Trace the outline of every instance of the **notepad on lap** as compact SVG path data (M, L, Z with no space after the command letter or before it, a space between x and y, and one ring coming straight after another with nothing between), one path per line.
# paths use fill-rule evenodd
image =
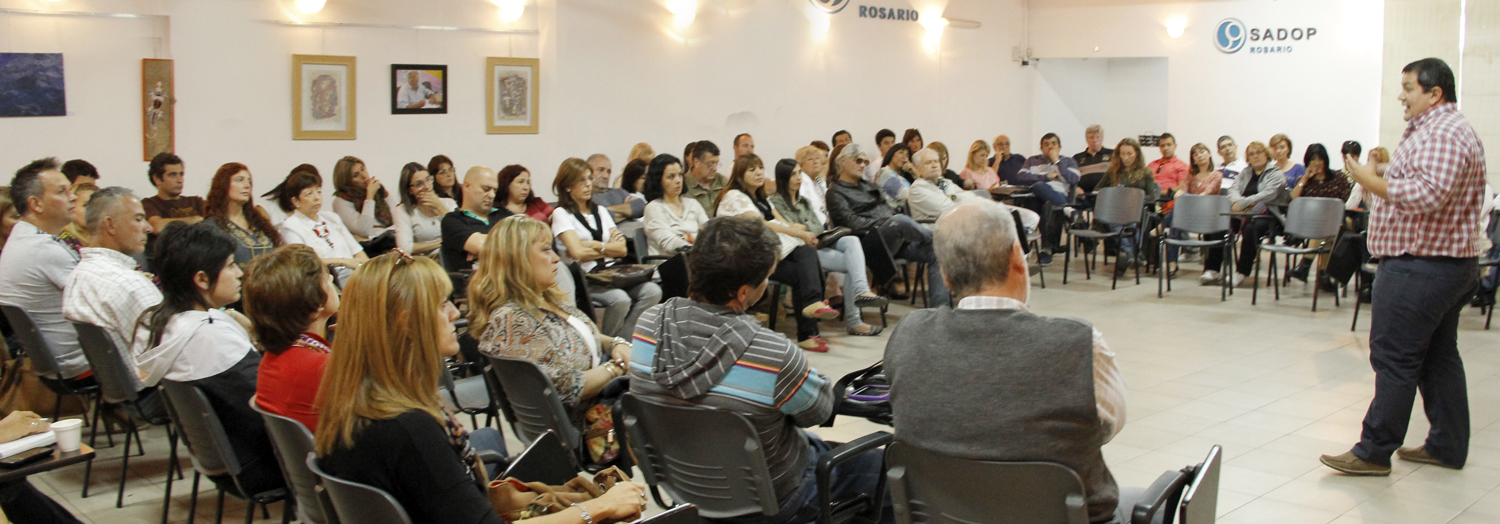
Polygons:
M39 447L50 445L56 443L56 438L54 433L50 431L15 440L10 442L0 443L0 458L5 458Z

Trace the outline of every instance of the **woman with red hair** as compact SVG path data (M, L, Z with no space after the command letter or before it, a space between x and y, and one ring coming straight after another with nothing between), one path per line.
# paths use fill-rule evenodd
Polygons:
M497 186L495 200L497 204L518 215L523 214L549 224L553 208L541 199L535 196L532 189L531 176L527 169L519 165L508 165L497 174Z
M235 263L243 268L252 258L269 252L283 244L281 237L264 209L252 202L253 179L247 167L241 163L231 162L220 167L213 177L204 210L206 216L235 239L237 246L234 256Z

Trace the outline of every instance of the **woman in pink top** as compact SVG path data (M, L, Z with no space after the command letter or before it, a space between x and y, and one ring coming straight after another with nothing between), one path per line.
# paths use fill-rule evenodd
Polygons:
M1222 173L1214 168L1212 157L1208 146L1202 143L1197 143L1191 148L1189 157L1191 161L1187 177L1182 181L1180 188L1184 194L1203 195L1219 195L1221 190ZM1168 245L1168 262L1177 263L1179 247L1175 245ZM1204 235L1204 240L1214 240L1223 237L1223 233ZM1163 222L1163 226L1170 227L1172 223L1172 213L1168 213ZM1182 238L1183 234L1174 230L1171 234L1172 238ZM1177 268L1173 268L1171 273L1175 274Z
M997 171L987 165L991 150L984 140L977 140L972 144L965 169L960 173L960 177L966 182L966 189L978 189L987 191L1001 184Z

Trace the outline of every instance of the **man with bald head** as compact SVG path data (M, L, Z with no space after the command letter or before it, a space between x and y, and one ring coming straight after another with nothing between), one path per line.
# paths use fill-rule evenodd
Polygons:
M590 156L585 162L591 167L592 188L593 194L591 199L594 203L609 210L617 224L629 220L642 218L646 202L641 199L630 194L628 190L611 186L612 164L609 158L603 154L597 153Z
M467 171L462 183L463 206L445 215L441 223L442 238L441 255L446 271L457 272L472 269L474 260L477 256L492 226L512 213L503 207L497 209L493 205L498 184L495 172L484 166L474 166Z

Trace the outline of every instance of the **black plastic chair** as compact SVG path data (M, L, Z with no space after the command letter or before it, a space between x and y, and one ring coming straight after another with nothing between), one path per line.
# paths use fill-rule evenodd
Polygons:
M281 488L259 493L247 493L242 489L240 479L241 465L235 452L230 444L224 427L205 394L196 385L163 380L162 386L172 406L173 422L192 456L195 473L189 522L194 521L198 489L202 475L211 477L225 475L233 479L228 494L247 500L246 523L253 522L255 505L267 506L272 503L289 499L287 489ZM219 486L215 523L222 522L225 486ZM283 506L283 524L291 521L291 504Z
M697 506L690 504L681 504L668 509L659 514L637 521L637 524L702 524L703 522L699 516L699 512Z
M1016 237L1023 248L1023 253L1028 254L1034 251L1040 252L1040 233L1033 238L1028 235L1022 222L1021 214L1013 209L1011 213L1015 225ZM1040 287L1045 290L1046 287L1044 267L1039 263L1035 265L1037 275L1040 280Z
M1278 276L1278 268L1275 254L1285 254L1287 267L1291 268L1291 255L1318 255L1332 252L1331 240L1336 237L1343 222L1343 201L1333 198L1303 197L1292 200L1286 217L1284 234L1289 238L1329 240L1317 249L1269 243L1256 244L1256 249L1271 252L1267 279L1272 283L1276 299L1279 300L1279 291L1282 283ZM1252 295L1252 305L1256 304L1258 292L1259 260L1257 255L1252 278L1256 280ZM1314 285L1312 312L1316 311L1320 286ZM1339 306L1338 295L1334 293L1335 305Z
M1218 195L1202 195L1184 194L1177 197L1173 212L1172 225L1169 230L1183 233L1204 235L1208 234L1223 233L1224 237L1218 240L1175 239L1165 235L1159 247L1159 259L1165 268L1168 246L1197 247L1208 249L1223 249L1223 259L1228 268L1223 273L1228 274L1233 271L1233 252L1234 238L1229 234L1230 224L1230 204L1227 197ZM1171 280L1165 269L1157 272L1159 280L1158 298L1163 298L1163 282L1167 291L1171 291ZM1230 279L1224 279L1221 285L1221 301L1225 301L1230 288L1229 283Z
M1356 291L1355 304L1351 325L1351 332L1356 330L1359 315L1363 300L1360 294L1362 290L1374 281L1380 260L1373 258L1369 261L1361 264L1355 274L1355 287Z
M1094 221L1110 226L1122 226L1121 231L1103 232L1087 229L1076 229L1070 228L1066 230L1069 245L1065 254L1063 282L1066 285L1073 248L1073 238L1086 238L1101 242L1106 239L1119 238L1126 234L1134 234L1142 221L1145 192L1139 188L1119 187L1108 187L1100 190L1093 211ZM1092 266L1085 257L1086 279L1091 279ZM1112 290L1117 287L1118 271L1112 279ZM1101 248L1095 248L1093 256L1096 264ZM1140 283L1138 266L1135 271L1136 284ZM1117 257L1116 264L1120 263Z
M94 420L91 424L85 415L83 422L94 428L92 434L96 436L99 412L98 403L99 386L95 384L81 385L75 380L62 378L55 352L40 332L28 311L19 306L8 304L0 304L0 310L8 319L27 356L32 359L32 372L40 378L42 383L58 396L52 416L52 420L58 420L63 396L76 396L83 397L85 407L92 401L94 405ZM113 447L112 434L106 426L106 432ZM94 446L94 440L91 436L90 445ZM87 493L87 483L83 492Z
M313 434L300 421L265 411L253 397L250 403L251 408L261 415L264 421L283 475L292 488L298 521L316 524L324 524L328 522L323 513L316 490L319 483L318 477L308 469L305 461L298 459L314 452L315 442Z
M629 443L658 504L665 506L659 492L666 491L674 501L695 504L703 516L713 519L760 514L769 522L778 512L779 506L765 458L765 449L755 428L745 417L731 412L707 407L668 404L656 399L627 393L622 398L623 420ZM874 520L882 509L880 500L865 493L850 500L831 501L829 491L832 467L891 442L890 433L876 432L839 446L819 456L816 473L819 490L819 523L847 522L856 518ZM885 492L882 484L874 492Z
M1061 464L1049 462L1010 462L963 459L925 450L898 440L886 448L887 474L896 521L902 523L929 523L993 522L1086 524L1089 520L1083 482L1073 470Z
M532 442L523 452L512 459L508 468L498 478L515 478L524 482L537 482L557 486L563 485L578 476L580 469L576 455L555 431L548 430Z
M148 391L139 380L126 356L103 329L91 323L72 321L81 347L94 372L102 403L121 407L129 418L126 422L124 450L122 457L119 491L117 497L116 508L122 508L130 454L129 450L132 437L136 442L139 455L145 455L136 426L138 421L167 426L169 443L175 444L176 434L172 431L166 413L147 413L140 404L142 391ZM86 498L92 466L92 459L87 463L84 479L84 492L82 496ZM178 475L182 474L178 466Z
M1215 522L1222 455L1221 446L1215 445L1210 450L1204 462L1175 471L1164 472L1147 490L1141 501L1133 507L1130 524L1173 524L1175 515L1181 524L1211 524Z
M552 431L582 463L586 463L582 454L587 453L582 444L582 434L573 424L569 413L556 392L553 382L536 364L528 360L485 355L489 362L494 378L504 392L505 402L510 406L506 416L512 417L510 421L513 433L522 441L533 442Z
M306 468L320 478L329 507L325 508L334 516L330 521L339 523L362 524L413 524L404 508L390 495L384 491L374 487L337 478L322 470L314 453L309 453L305 459Z
M469 363L480 369L478 374L460 379L454 377L452 368L444 366L439 385L447 394L440 396L447 407L457 412L469 415L474 427L488 427L493 423L498 414L496 404L488 383L488 378L483 371L484 362ZM484 426L477 424L477 417L480 413L486 416Z

